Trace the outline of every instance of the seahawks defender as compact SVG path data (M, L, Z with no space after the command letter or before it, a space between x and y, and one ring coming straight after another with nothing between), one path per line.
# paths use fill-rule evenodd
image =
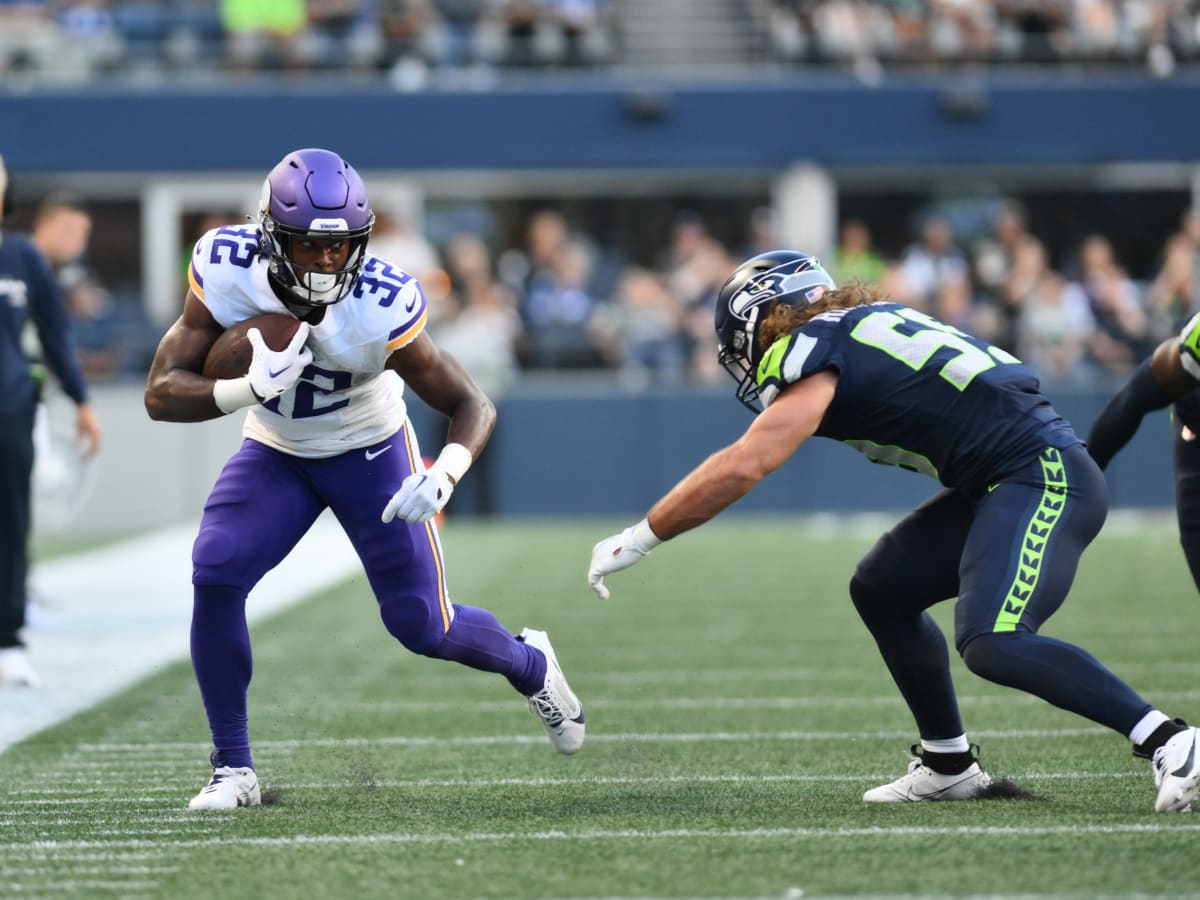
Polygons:
M1088 437L1088 450L1101 468L1106 469L1111 460L1136 432L1143 418L1149 413L1172 405L1173 463L1176 510L1181 544L1195 584L1200 590L1200 443L1196 440L1200 430L1200 313L1186 323L1179 336L1164 340L1107 403L1093 425Z
M21 637L27 610L28 541L31 525L32 480L35 455L34 434L39 388L35 369L25 351L22 338L28 322L32 322L48 367L60 381L64 391L77 406L75 432L85 455L92 456L98 451L101 438L100 421L89 399L87 384L79 362L68 312L59 286L43 254L28 236L0 230L0 536L0 666L0 685L35 687L42 681L26 654ZM10 194L6 167L0 157L0 225L8 208Z
M415 653L501 674L524 696L560 753L575 753L584 742L584 711L565 680L545 632L527 629L515 638L487 610L453 603L448 592L442 550L434 519L489 437L496 417L493 405L455 360L440 351L424 331L428 305L414 277L366 250L374 219L361 178L340 156L322 148L290 152L269 174L263 186L258 224L214 229L200 238L193 253L183 314L162 339L148 377L144 401L152 419L181 422L208 420L246 408L243 444L225 465L208 499L193 550L194 599L190 653L214 742L211 781L188 805L195 810L257 805L261 798L248 738L247 693L252 664L244 603L254 585L286 556L326 507L336 515L362 561L388 632ZM292 314L303 321L288 348L273 352L256 329L248 331L254 354L247 376L214 380L201 375L207 353L225 328L263 313ZM426 470L402 398L406 386L449 419L448 442Z
M1199 732L1157 710L1082 649L1036 632L1065 599L1082 552L1103 525L1107 501L1103 477L1068 424L1039 391L1036 379L1014 357L916 311L888 301L880 289L854 284L839 289L814 257L785 249L755 256L736 269L717 297L716 326L722 363L738 382L737 397L760 414L739 441L709 457L653 506L645 519L595 545L587 577L600 598L609 596L604 577L633 565L659 544L707 521L745 494L814 435L840 440L873 460L932 475L946 487L887 532L857 566L849 592L915 719L921 740L907 774L862 795L865 802L971 799L992 782L967 740L950 675L947 643L926 609L956 595L955 642L969 669L988 680L1023 690L1129 736L1137 755L1153 758L1158 811L1185 810L1200 791Z

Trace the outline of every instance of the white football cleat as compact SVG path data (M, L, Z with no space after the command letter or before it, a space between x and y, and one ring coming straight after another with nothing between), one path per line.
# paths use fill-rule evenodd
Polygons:
M188 808L194 810L232 809L240 807L257 806L261 804L261 793L255 770L248 767L215 766L210 782L188 803Z
M31 664L24 648L19 646L0 649L0 685L7 685L25 687L38 687L41 683L41 678Z
M992 783L989 775L976 761L963 771L954 775L939 773L930 768L919 757L912 760L905 775L893 782L866 791L863 796L863 802L913 802L970 800ZM920 749L914 746L913 753Z
M1163 746L1154 751L1152 762L1156 786L1158 790L1155 807L1155 812L1189 811L1191 803L1200 796L1200 729L1190 727L1172 736Z
M546 659L546 675L543 689L527 698L531 710L541 721L556 750L563 754L574 754L583 746L585 732L585 716L580 702L569 686L559 665L554 651L545 632L526 628L517 638L541 651Z

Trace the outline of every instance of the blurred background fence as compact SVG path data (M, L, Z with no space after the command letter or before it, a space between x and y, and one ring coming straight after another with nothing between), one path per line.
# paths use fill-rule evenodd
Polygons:
M108 433L88 501L52 527L87 531L138 528L193 516L237 434L236 420L181 427L147 422L139 394L155 343L182 307L184 262L200 232L253 214L263 175L285 152L308 145L335 148L363 173L380 219L371 247L421 277L433 308L430 330L498 398L502 421L491 447L451 506L451 514L637 513L701 457L738 434L747 422L712 352L711 305L716 287L743 256L778 245L819 253L838 277L880 281L898 298L1015 352L1041 374L1048 394L1084 433L1107 394L1155 344L1200 308L1200 131L1192 122L1200 103L1200 4L1178 0L910 0L898 3L863 0L324 0L264 2L0 2L0 150L12 174L14 208L5 225L30 230L48 199L66 193L85 204L94 227L85 257L56 260ZM931 492L932 482L864 468L854 453L817 441L738 509L897 509ZM1148 426L1110 472L1114 503L1139 507L1171 504L1166 429ZM441 442L440 423L414 400L414 416L427 449Z

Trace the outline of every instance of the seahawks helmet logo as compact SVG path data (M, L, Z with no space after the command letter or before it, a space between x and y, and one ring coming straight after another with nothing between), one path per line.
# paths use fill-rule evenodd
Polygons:
M788 299L797 302L802 296L805 303L799 305L808 305L820 299L832 282L823 269L818 266L797 272L769 272L749 283L730 301L730 312L743 321L748 321L750 310L767 301L786 295L793 295Z

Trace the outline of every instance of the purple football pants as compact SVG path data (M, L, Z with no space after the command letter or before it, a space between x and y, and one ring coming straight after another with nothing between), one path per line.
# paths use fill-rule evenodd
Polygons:
M248 438L226 464L208 498L193 550L194 603L191 630L191 658L221 765L252 766L247 726L247 690L252 676L252 657L245 612L246 597L260 579L286 557L327 506L333 511L360 558L387 630L412 652L504 675L521 694L529 695L543 688L546 662L541 652L514 638L488 610L451 603L447 592L441 544L434 523L381 522L381 512L405 478L420 466L418 448L407 427L374 446L320 459L292 457Z

